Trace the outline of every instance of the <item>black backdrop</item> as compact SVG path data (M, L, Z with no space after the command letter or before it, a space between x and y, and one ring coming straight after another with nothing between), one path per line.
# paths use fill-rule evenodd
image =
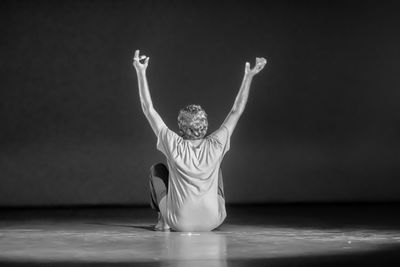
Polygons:
M7 1L0 3L0 121L0 205L141 204L148 201L148 167L164 158L155 148L156 140L141 111L137 88L136 74L131 64L134 50L139 49L150 57L148 77L154 105L169 127L176 130L176 119L179 108L190 103L200 103L208 112L211 132L219 127L232 105L241 81L246 60L252 63L257 55L268 58L267 67L254 79L247 107L232 137L231 150L226 156L223 166L227 202L377 201L400 200L400 140L400 90L400 38L398 9L394 2L304 1Z

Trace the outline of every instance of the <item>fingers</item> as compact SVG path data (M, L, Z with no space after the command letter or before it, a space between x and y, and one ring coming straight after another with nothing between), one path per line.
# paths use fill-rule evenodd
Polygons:
M260 58L256 57L256 64L254 68L257 72L261 71L265 66L267 62L268 61L264 58Z
M265 65L267 62L265 58L260 58L256 57L256 65Z
M264 67L266 65L256 65L255 68L254 68L257 73L261 71Z
M145 65L147 66L149 61L149 57L145 56L147 55L141 55L140 57L140 50L136 50L134 54L134 59L133 57L135 65L136 66L141 66ZM139 62L141 61L144 60L144 63Z
M137 50L136 49L134 56L134 60L139 60L139 52L141 51Z
M262 62L263 63L257 63L256 66L257 68L261 70L261 69L265 67L266 63Z
M140 51L141 50L136 50L134 56L134 60L141 60L147 58L145 57L147 56L143 55L139 57Z
M267 65L267 60L265 58L261 57L262 58L257 57L256 60L256 64L259 65L265 66L266 63Z
M261 57L262 58L256 57L256 60L255 65L251 70L250 65L250 63L248 62L246 62L245 69L246 73L250 73L255 74L259 73L265 66L267 62L267 60L266 59Z

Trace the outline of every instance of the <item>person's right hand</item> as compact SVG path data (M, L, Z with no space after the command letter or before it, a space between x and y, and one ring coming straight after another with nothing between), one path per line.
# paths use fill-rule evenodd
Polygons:
M149 57L144 56L146 55L139 56L139 50L136 50L134 56L133 61L133 65L138 72L141 71L145 71L147 68L149 60ZM144 62L142 63L139 61L143 60L144 58Z
M256 63L253 69L250 68L250 63L248 62L246 62L245 69L245 74L248 75L253 76L259 73L265 66L267 62L267 60L266 59L262 57L260 58L256 57Z

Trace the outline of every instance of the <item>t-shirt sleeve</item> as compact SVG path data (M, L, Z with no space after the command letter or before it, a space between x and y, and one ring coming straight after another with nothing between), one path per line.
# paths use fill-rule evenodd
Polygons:
M176 133L172 131L165 125L161 128L161 129L158 134L157 141L157 149L163 153L164 155L168 157L174 153L177 147L177 143L179 138L182 138L176 134Z
M225 125L222 125L221 127L210 135L210 137L214 139L218 142L222 149L223 150L222 155L225 155L226 152L229 151L230 147L230 137L231 135L228 129Z

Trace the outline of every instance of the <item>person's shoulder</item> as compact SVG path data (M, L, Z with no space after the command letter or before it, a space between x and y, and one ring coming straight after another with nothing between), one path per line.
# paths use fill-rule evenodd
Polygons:
M210 134L207 138L214 139L219 139L224 137L228 137L229 135L229 131L227 127L223 124L219 127L219 128Z
M215 131L208 136L209 143L212 143L211 147L215 147L213 148L217 150L221 150L224 152L221 154L225 154L225 152L229 150L230 146L230 135L229 130L223 123L220 128Z
M167 156L172 153L179 147L182 142L182 137L181 137L173 131L171 130L166 126L162 128L161 128L158 134L157 147L160 150L166 154Z
M183 138L174 131L170 129L166 126L161 129L159 134L164 136L169 139L175 139L179 140Z

